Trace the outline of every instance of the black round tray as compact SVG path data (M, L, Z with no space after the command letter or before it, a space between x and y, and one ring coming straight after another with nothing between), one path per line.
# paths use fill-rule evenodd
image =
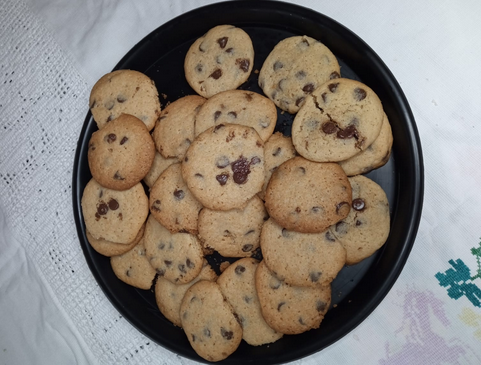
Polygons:
M391 231L387 242L376 254L356 265L344 268L332 284L332 304L320 328L300 335L286 336L272 344L254 347L242 342L238 350L221 363L228 364L277 364L295 360L321 350L343 337L363 321L382 301L400 274L413 245L421 216L424 182L421 146L414 119L407 101L397 81L383 62L367 44L346 28L330 18L306 8L278 1L229 1L202 7L184 14L159 27L140 42L119 62L115 69L133 69L143 72L155 81L163 104L194 92L186 82L183 69L183 60L190 45L212 27L222 24L232 24L245 30L251 37L255 51L254 70L259 70L268 54L280 40L293 35L308 35L323 42L338 57L342 76L364 82L378 94L391 124L394 138L393 153L385 166L366 175L382 186L388 196L391 212ZM192 349L182 329L174 326L158 311L152 291L139 290L125 284L115 277L108 258L96 253L87 241L80 203L84 187L91 178L87 158L87 147L91 134L98 128L88 112L78 143L74 164L72 189L74 214L80 242L90 269L107 297L117 309L133 326L157 343L174 352L191 359L204 362ZM289 136L293 116L279 111L276 129ZM239 88L263 93L257 84L257 73L253 72L248 81ZM209 259L214 266L219 262L215 256Z

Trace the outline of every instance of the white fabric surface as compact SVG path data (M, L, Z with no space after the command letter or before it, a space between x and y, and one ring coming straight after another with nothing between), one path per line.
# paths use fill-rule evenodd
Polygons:
M187 1L29 0L6 0L0 9L0 87L2 97L0 105L0 364L189 364L193 362L168 351L143 336L120 316L100 290L88 268L78 242L71 206L71 178L76 143L87 111L89 90L100 76L110 71L126 52L152 30L174 17L192 9L215 1ZM472 280L465 281L481 289L480 264L472 248L481 247L480 205L481 115L481 43L481 4L478 0L444 1L439 0L388 2L377 0L360 3L354 0L330 1L302 0L293 2L313 9L333 18L355 32L375 50L394 74L407 96L416 120L422 143L425 166L425 194L423 215L414 247L405 268L392 290L381 304L359 327L329 348L292 364L481 364L481 307L464 295L455 300L434 275L445 272L460 259L470 270Z

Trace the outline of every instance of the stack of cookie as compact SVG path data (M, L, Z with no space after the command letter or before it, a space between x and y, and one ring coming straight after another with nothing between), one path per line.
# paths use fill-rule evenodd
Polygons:
M88 240L96 251L111 258L112 269L120 280L141 289L154 289L157 304L162 314L174 324L183 328L192 347L204 359L217 362L231 355L243 340L255 346L271 343L286 335L298 334L319 327L331 303L331 283L345 264L354 264L373 254L387 239L390 221L388 201L380 186L361 174L383 165L389 159L392 143L390 126L379 99L366 84L343 78L336 58L325 45L307 36L296 36L281 41L270 53L258 74L258 82L265 95L238 89L253 74L254 48L245 30L229 25L221 25L212 29L193 43L185 56L185 77L197 95L184 96L161 109L157 89L148 77L137 71L121 70L107 74L98 81L91 92L90 107L99 129L89 141L88 160L93 177L84 190L82 205ZM275 131L278 109L295 115L291 137ZM214 251L233 263L212 268L207 260Z

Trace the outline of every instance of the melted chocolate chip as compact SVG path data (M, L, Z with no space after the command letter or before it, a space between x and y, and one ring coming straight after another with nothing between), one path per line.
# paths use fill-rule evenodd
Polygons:
M273 69L274 71L278 71L280 69L284 67L283 63L280 61L276 61L273 65Z
M336 240L333 236L330 231L327 231L325 234L325 236L326 240L331 242L335 242Z
M184 198L185 194L183 190L179 190L177 189L175 190L174 190L173 194L177 200L182 200Z
M236 59L236 64L243 72L247 72L249 71L250 61L247 59Z
M117 210L119 207L119 205L118 201L112 198L111 198L108 203L108 207L112 210Z
M231 331L229 331L222 327L221 330L221 334L224 339L228 340L232 340L234 336L233 332Z
M220 48L224 49L226 46L228 39L228 37L223 37L218 39L217 40L218 45L219 43Z
M238 275L240 275L246 271L245 267L241 265L238 265L235 269L235 273Z
M330 78L331 80L333 79L340 78L340 74L336 71L335 71L330 74Z
M224 51L229 54L232 54L234 50L232 47L229 48Z
M337 88L339 84L340 83L331 83L333 84L329 84L328 87L329 91L333 93L336 92Z
M322 276L322 272L311 272L309 276L310 280L315 283L319 281L320 277Z
M367 95L366 91L364 89L360 88L356 88L355 90L354 88L354 99L357 101L361 101L365 99Z
M116 139L117 138L116 134L112 133L109 134L104 137L104 140L109 143L113 143Z
M245 252L251 252L253 249L253 245L251 244L246 244L242 247L242 251Z
M164 260L164 264L168 267L170 267L171 266L173 262L169 260Z
M120 146L121 145L125 144L128 140L128 137L124 136L120 142Z
M222 71L221 69L217 69L210 75L208 76L216 80L220 78L222 75Z
M352 206L354 210L359 211L363 211L365 208L365 201L361 198L357 198L352 201Z
M219 183L222 186L226 184L229 177L229 173L223 172L225 173L220 174L216 176L216 179Z
M296 98L295 105L299 107L305 100L305 97L301 97L297 99Z
M97 214L102 215L106 215L109 209L107 205L108 204L106 204L102 202L97 208Z
M237 160L231 163L231 167L233 172L233 179L235 183L239 184L243 184L247 182L248 176L250 173L250 164L247 160L246 158L242 157Z
M214 121L218 121L216 120L221 116L222 112L220 111L216 111L214 114Z
M327 93L325 92L321 94L322 99L325 104L327 100Z
M309 94L313 92L315 88L314 85L315 84L309 83L305 85L302 89L302 91Z
M349 125L349 126L342 130L339 130L337 133L337 137L341 139L347 139L354 138L352 137L358 138L358 132L355 126L353 125Z
M226 138L226 142L230 142L231 140L235 138L235 131L231 130Z
M217 158L216 162L216 166L221 169L226 167L230 164L229 160L227 156L221 156Z
M331 121L329 121L324 123L323 123L321 127L322 131L327 134L333 134L339 131L338 127L336 123Z
M213 130L214 134L215 133L220 129L225 127L225 126L224 124L220 124L216 126L215 126Z

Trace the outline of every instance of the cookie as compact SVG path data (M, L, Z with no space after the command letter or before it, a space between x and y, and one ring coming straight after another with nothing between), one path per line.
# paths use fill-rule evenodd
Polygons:
M367 173L384 165L387 163L390 157L393 143L393 137L391 127L387 115L384 113L383 121L379 135L373 143L368 148L348 159L340 162L339 163L348 176L352 176Z
M193 280L201 271L203 264L203 254L202 247L196 236L186 233L176 233L172 234L168 229L164 227L151 215L149 215L146 225L144 237L144 244L149 262L159 275L176 284L184 284Z
M277 332L287 334L299 334L319 327L330 305L331 299L331 289L330 285L318 287L306 287L292 286L278 279L268 268L262 260L256 271L255 282L261 308L262 314L267 324Z
M179 162L179 160L175 158L165 158L158 152L156 152L152 165L149 171L143 180L148 187L151 188L162 172L173 163Z
M265 60L260 71L258 82L264 93L281 109L290 113L296 113L305 101L307 96L319 86L328 80L340 77L340 68L337 59L329 49L322 43L310 37L304 35L285 38L276 45Z
M247 80L252 71L254 60L254 49L249 35L243 29L228 25L219 25L209 30L206 34L195 41L186 53L184 64L185 77L190 86L201 96L208 98L218 93L223 91L236 89Z
M255 286L255 273L259 263L258 261L252 258L243 258L230 265L220 276L217 281L223 294L232 307L243 329L243 339L250 345L256 346L274 342L281 338L283 334L277 332L267 325L262 315L260 305Z
M201 107L195 121L195 135L197 136L204 131L213 126L226 123L231 124L239 124L252 127L256 130L263 141L266 141L272 134L276 125L277 117L277 110L275 104L267 98L255 92L244 90L229 90L217 94L208 99L206 103Z
M196 235L198 231L198 220L199 212L202 208L202 204L195 198L188 188L182 177L181 164L176 163L169 166L159 177L150 190L149 204L151 213L162 225L173 233L178 232L188 232Z
M285 136L280 132L276 132L264 143L264 155L265 159L264 164L264 184L262 190L258 195L264 201L267 185L274 170L285 161L296 156L296 152L294 146L293 146L291 137Z
M156 275L156 272L149 262L146 256L146 253L142 239L137 245L127 252L121 255L111 257L110 259L111 267L117 278L129 285L133 286L137 288L147 290L151 288L154 279Z
M118 70L107 74L100 78L92 88L89 100L90 110L97 124L99 129L103 128L111 121L117 118L123 113L132 115L140 119L145 125L149 131L153 129L160 114L161 108L157 89L153 81L147 76L140 72L132 70Z
M225 300L217 283L209 281L199 281L188 289L181 303L180 314L182 326L192 347L199 356L209 361L215 362L225 359L237 349L242 339L242 328L235 317L229 304Z
M102 239L113 242L123 244L131 243L135 239L148 216L149 209L148 202L148 198L141 183L136 184L132 188L122 191L114 190L103 187L92 178L87 184L84 189L81 201L82 212L85 223L86 229L95 239Z
M137 235L133 241L129 243L125 244L108 241L104 239L97 239L92 236L87 229L86 234L87 239L96 252L108 257L120 255L129 251L139 243L142 238L144 234L145 228L145 224L143 224Z
M163 315L175 325L181 327L182 325L180 315L180 307L184 296L187 290L195 283L202 280L213 281L217 281L217 275L213 269L210 266L206 260L204 260L202 269L198 276L190 282L186 284L174 284L168 280L162 277L158 278L155 285L155 292L156 304Z
M279 225L288 230L306 233L319 233L325 231L328 227L344 218L349 214L351 203L351 188L347 176L337 163L319 163L307 160L299 155L280 165L273 173L266 190L265 205L270 216L276 220Z
M215 210L228 210L236 208L243 208L250 199L262 189L264 177L264 153L263 142L256 131L251 127L234 124L220 124L201 133L194 141L188 150L182 164L182 175L192 193L205 207Z
M243 209L234 209L227 211L221 211L205 208L200 212L198 224L199 232L199 237L203 243L204 247L215 250L225 257L249 257L259 246L259 242L261 229L264 222L268 217L266 210L262 201L259 197L254 196Z
M137 118L131 115L123 114L113 120L105 127L93 133L89 141L88 150L88 162L93 178L103 186L111 189L120 190L128 189L141 181L148 173L152 165L155 154L155 145L145 125Z
M194 139L194 125L197 112L207 99L197 95L189 95L180 98L166 106L162 111L159 119L152 134L157 150L166 158L177 158L181 160L184 156L186 151Z
M330 284L343 267L346 261L346 251L342 245L328 229L321 233L303 233L286 230L272 219L268 219L263 226L260 241L264 262L276 276L290 285L299 286L320 286Z
M380 132L384 113L381 101L371 88L361 82L344 78L340 78L335 80L329 81L319 87L306 99L305 103L295 116L292 127L292 140L298 153L308 159L320 162L335 162L345 160L368 148L378 136Z
M347 254L346 264L350 265L355 264L374 254L379 248L383 246L389 236L390 228L390 218L389 203L386 195L383 189L374 181L362 175L348 178L352 187L352 205L351 210L348 216L330 228L331 232L340 242L346 250Z

